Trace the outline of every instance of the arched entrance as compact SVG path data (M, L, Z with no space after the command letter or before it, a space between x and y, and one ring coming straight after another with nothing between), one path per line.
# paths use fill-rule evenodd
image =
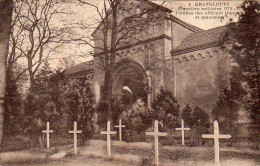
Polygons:
M148 104L150 99L148 96L148 90L147 90L150 84L149 81L148 75L147 75L145 70L138 62L131 60L126 60L118 63L115 70L114 75L113 91L113 95L114 97L122 100L124 104L128 105L132 105L132 103L141 98L144 101Z

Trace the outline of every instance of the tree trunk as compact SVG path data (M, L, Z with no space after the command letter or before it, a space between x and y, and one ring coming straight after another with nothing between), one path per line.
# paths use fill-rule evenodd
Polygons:
M32 59L28 58L28 70L30 82L30 91L33 92L34 92L35 88L35 84L34 77L33 68L32 70L33 66Z
M12 0L1 0L0 3L0 79L1 77L0 82L0 147L2 144L3 131L4 111L4 104L3 104L5 96L6 78L6 67L5 69L6 64L6 60L8 53L8 47L9 39L11 28L11 20L13 4Z
M113 85L112 80L113 82L111 71L109 70L110 71L106 71L105 76L105 84L104 82L105 88L104 86L105 90L105 93L104 91L105 95L104 98L106 103L107 109L107 121L110 121L112 127L113 125L113 119L112 104L112 83Z

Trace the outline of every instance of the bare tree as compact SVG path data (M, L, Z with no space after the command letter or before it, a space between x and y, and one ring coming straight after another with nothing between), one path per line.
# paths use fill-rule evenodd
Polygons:
M4 106L3 102L5 97L6 75L6 70L5 66L6 60L6 56L8 53L8 45L11 27L11 19L12 15L13 1L11 0L1 0L0 3L0 79L1 77L0 84L0 146L2 145L3 127L4 110Z
M94 52L91 53L99 63L94 66L104 71L104 87L102 96L102 100L107 104L107 116L108 120L112 121L112 112L111 105L112 101L113 77L117 60L119 59L123 60L124 58L117 54L117 50L129 44L129 42L136 43L143 40L147 40L147 37L141 39L138 34L145 33L148 37L151 32L152 27L156 24L161 24L160 19L162 19L160 11L166 11L165 13L170 11L160 5L156 5L152 3L142 10L140 6L136 8L133 2L135 1L117 0L104 0L102 5L99 3L91 2L87 0L79 0L81 4L83 4L94 9L99 18L93 21L100 22L95 31L93 38L88 36L77 38L74 36L71 37L71 40L80 42L82 44L86 44L93 48ZM80 23L77 25L84 28L88 28L94 25L88 25L84 23Z
M26 66L22 72L18 74L16 79L19 79L21 75L28 71L30 80L30 86L32 90L35 84L34 79L35 74L38 70L43 62L46 62L51 54L58 48L66 30L65 28L59 27L52 22L56 21L58 24L60 19L64 13L61 7L64 3L63 1L59 0L43 0L39 1L29 0L24 1L16 0L14 3L14 8L12 26L10 42L10 48L9 53L7 59L7 71L10 71L12 67L18 60L22 60L26 62Z

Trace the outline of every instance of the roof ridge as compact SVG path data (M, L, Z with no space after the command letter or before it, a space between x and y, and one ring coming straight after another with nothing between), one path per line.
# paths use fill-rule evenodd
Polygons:
M173 50L175 51L179 51L188 49L200 46L205 45L216 42L220 40L221 34L225 33L225 28L227 27L225 24L224 26L220 26L216 27L206 30L198 31L190 34L186 36L182 42ZM199 41L196 39L200 39ZM218 30L219 29L221 30Z

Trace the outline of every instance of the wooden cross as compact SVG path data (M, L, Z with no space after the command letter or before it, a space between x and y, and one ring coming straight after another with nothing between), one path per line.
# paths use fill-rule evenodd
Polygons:
M121 119L119 119L119 125L114 126L118 128L119 128L119 139L121 143L122 140L122 128L126 126L125 125L121 125Z
M47 147L49 150L50 145L49 134L55 132L53 130L49 130L49 122L47 122L47 130L44 130L41 132L46 133L47 137Z
M82 133L82 131L81 130L77 130L77 123L78 122L74 121L74 130L68 132L74 134L74 154L77 154L77 134Z
M159 147L158 143L159 145L158 138L160 136L167 136L167 133L162 133L158 131L158 122L159 121L155 120L154 127L154 132L146 132L146 135L149 135L154 136L155 144L155 164L158 166L159 164Z
M181 128L174 128L177 130L181 130L182 134L182 145L185 145L184 138L185 138L184 135L184 131L186 130L190 130L190 128L185 128L184 125L184 120L181 120Z
M219 132L219 125L217 121L215 119L214 124L214 135L210 134L203 134L202 137L205 138L214 138L215 155L215 165L218 166L220 165L219 156L219 140L220 138L227 139L231 138L231 135L220 135Z
M111 156L111 143L110 136L111 134L115 134L118 132L114 131L110 131L110 121L108 121L107 124L107 131L101 131L101 134L106 134L107 136L107 152L109 159Z

